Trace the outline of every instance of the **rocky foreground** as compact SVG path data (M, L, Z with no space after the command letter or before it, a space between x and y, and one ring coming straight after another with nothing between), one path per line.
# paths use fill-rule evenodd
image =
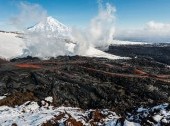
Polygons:
M151 58L134 58L127 60L112 60L101 58L91 58L75 56L71 57L67 56L52 58L48 60L41 60L37 58L29 57L18 59L13 59L10 61L0 60L0 96L2 96L0 103L0 122L4 125L19 125L23 124L28 125L41 125L45 126L52 125L68 125L72 126L93 125L126 125L170 125L170 105L168 104L170 101L170 68L168 65L158 62ZM10 117L9 113L15 113ZM43 112L44 116L41 115Z

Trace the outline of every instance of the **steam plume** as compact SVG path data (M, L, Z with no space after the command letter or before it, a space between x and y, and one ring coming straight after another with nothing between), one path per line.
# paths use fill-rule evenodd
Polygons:
M81 54L86 52L90 46L95 47L108 45L112 42L115 31L115 16L114 16L116 11L115 7L111 5L108 3L104 6L103 7L102 0L99 0L98 3L99 10L98 11L98 15L92 19L91 20L89 24L86 28L82 30L78 29L73 29L73 33L72 33L74 38L77 42L78 43L78 47L74 48L76 49L75 52L76 53L81 55Z

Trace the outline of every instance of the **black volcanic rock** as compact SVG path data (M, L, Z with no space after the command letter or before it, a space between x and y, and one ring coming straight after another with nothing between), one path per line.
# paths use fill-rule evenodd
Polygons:
M163 63L168 64L170 65L170 44L168 43L163 43L165 44L161 43L163 44L153 44L137 45L111 45L108 50L107 52L106 50L106 52L116 55L130 57L134 58L135 57L145 57L152 58L156 61Z
M36 98L33 99L40 100L46 98L44 97L53 96L53 104L56 106L62 106L60 105L79 107L85 109L109 108L123 115L125 114L124 112L130 108L137 107L142 105L146 106L155 105L162 103L169 102L170 98L170 70L168 66L151 59L143 58L139 58L127 60L112 60L101 58L91 58L75 56L73 57L65 56L61 57L52 58L48 60L42 60L35 58L29 57L21 59L16 60L16 59L6 63L2 63L0 67L0 84L1 94L10 94L31 92Z

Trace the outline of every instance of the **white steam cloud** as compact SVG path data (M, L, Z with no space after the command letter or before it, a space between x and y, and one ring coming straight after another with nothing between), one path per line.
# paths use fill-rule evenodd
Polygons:
M113 43L114 43L113 38L121 40L137 41L156 42L170 42L170 24L161 23L153 21L148 22L142 29L138 29L132 30L128 29L122 30L116 29L115 33L115 14L116 10L115 7L108 3L104 4L102 0L98 0L98 14L93 18L90 21L86 28L82 29L77 28L73 27L68 34L70 36L59 37L55 35L58 33L46 31L41 33L42 32L28 32L27 28L38 22L43 21L48 17L47 11L43 9L40 5L36 4L32 4L25 2L21 2L19 5L20 13L16 16L12 17L10 20L11 24L17 28L18 30L22 30L24 33L24 41L17 45L15 49L13 49L17 52L16 56L20 55L25 56L29 55L34 56L45 58L50 57L55 57L61 55L88 55L89 52L95 53L95 47L105 47ZM2 52L4 52L5 48L1 48ZM13 52L9 56L14 57ZM8 57L9 53L3 55ZM4 41L8 41L4 38L3 36ZM103 54L105 52L99 52ZM77 44L73 44L73 42ZM17 43L12 44L17 44Z
M53 37L54 32L52 32L48 31L48 33L40 32L24 32L27 36L25 40L26 47L27 47L24 51L24 56L28 55L42 57L55 57L59 55L86 55L87 52L90 47L95 47L107 45L113 40L113 36L115 31L114 22L115 22L115 18L114 14L116 10L115 7L111 6L108 2L104 7L101 1L102 0L98 1L99 7L98 15L91 20L88 26L84 29L82 29L72 28L71 33L70 32L71 36L70 38L75 42L76 42L76 46L72 48L74 48L73 52L70 51L67 46L65 39L56 37L55 34ZM38 15L42 15L43 18L45 14L43 10L39 11L40 9L41 8L37 5L32 5L34 6L29 9L33 8L34 8L34 13L37 9L38 11L36 12ZM27 5L21 5L24 6L23 11L25 12L21 12L21 15L27 14L28 15L32 13L33 12L27 12L29 7ZM20 14L18 18L21 18ZM25 10L25 6L26 6L26 13ZM49 34L51 34L50 36L49 38ZM29 18L32 19L32 17Z
M115 32L115 16L114 16L116 11L115 7L114 7L108 3L107 2L106 6L103 6L102 1L103 0L99 0L98 2L99 10L98 15L92 19L87 28L83 29L77 29L73 28L72 32L74 40L78 42L78 46L76 48L75 52L80 55L86 53L89 47L96 47L108 45L112 42Z
M18 30L23 30L21 31L25 30L25 28L29 27L29 26L41 21L42 20L46 17L47 17L47 11L42 8L39 4L33 4L26 2L20 2L18 5L19 10L20 12L17 16L13 16L10 20L10 23Z
M24 53L23 56L31 55L32 56L44 58L55 57L61 55L67 55L71 54L66 46L66 44L65 39L62 39L54 37L49 37L48 34L42 33L33 32L31 33L27 32L27 37L25 41L26 47L26 49L24 49Z
M43 32L30 32L26 28L32 25L41 21L45 21L47 17L47 11L43 9L40 5L36 4L32 4L24 2L21 2L19 5L20 12L18 15L11 18L10 21L17 29L24 31L24 41L21 47L24 47L22 56L26 56L28 55L40 57L44 58L51 57L55 57L61 55L88 55L90 49L97 47L105 47L113 43L114 43L113 38L123 40L137 41L164 42L170 40L170 24L159 23L154 21L151 21L146 24L144 28L140 29L130 30L117 30L115 33L115 16L116 8L109 3L103 4L103 0L98 0L98 14L93 18L90 21L86 28L82 29L77 28L73 27L68 34L70 36L61 36L59 37L55 35L59 33L47 31ZM72 40L76 44L71 43ZM71 41L67 40L71 39Z
M24 33L24 41L25 49L24 47L22 56L27 56L29 55L43 58L50 57L54 57L60 55L66 55L69 53L68 50L65 49L65 44L64 39L59 39L55 37L52 37L55 33L51 32L50 33L42 32L30 32L27 28L36 24L37 23L41 22L39 21L44 21L47 17L47 11L44 9L38 4L32 4L24 2L21 2L19 5L20 13L16 16L11 18L10 21L17 29L23 31ZM50 34L51 36L50 38L49 36Z

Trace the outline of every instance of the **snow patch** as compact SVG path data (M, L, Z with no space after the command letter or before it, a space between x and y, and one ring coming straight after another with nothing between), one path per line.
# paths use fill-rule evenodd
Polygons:
M153 107L151 108L145 108L141 107L136 110L135 109L132 113L134 114L130 114L129 112L128 116L128 120L136 122L141 122L141 120L146 120L147 118L147 122L149 122L151 124L155 123L154 124L156 125L157 122L158 126L161 122L162 124L162 122L168 124L166 123L170 123L169 117L170 115L170 111L168 109L169 104L165 103L166 104L161 104ZM151 120L150 116L152 112L152 115L154 112L154 115L153 115ZM153 122L153 118L154 120L156 122L154 122Z
M4 99L5 98L7 97L5 96L0 96L0 100Z
M156 115L154 117L153 115L153 119L157 122L161 122L160 121L163 117L164 116Z
M122 57L110 54L104 52L100 50L93 47L89 47L89 48L83 56L95 57L99 57L103 58L114 59L112 60L117 59L130 59L127 57Z
M67 107L62 106L57 108L49 104L41 107L35 102L28 101L22 105L18 106L15 106L14 108L6 106L0 106L0 124L3 126L9 126L15 123L19 126L36 126L41 125L47 121L53 119L57 116L64 114L64 116L60 119L58 119L58 123L62 125L65 121L71 117L77 121L80 121L84 126L88 126L89 125L89 121L93 121L92 120L89 116L92 112L97 111L92 109L85 111L79 108ZM168 104L163 104L161 105L146 109L141 107L135 111L139 112L136 116L134 112L133 114L135 115L128 114L134 117L139 120L132 120L129 118L125 119L123 123L124 123L123 126L141 126L140 123L140 118L136 117L139 116L143 119L143 112L148 111L148 112L152 110L159 109L160 109L160 113L154 113L156 114L152 117L159 125L161 121L167 124L169 121L170 111L165 109L166 108ZM101 125L112 126L121 125L119 119L122 118L115 113L107 109L103 109L99 111L104 115L108 115L106 117L102 118L100 122L95 122L96 125ZM50 102L52 101L52 97L46 97L45 100ZM148 123L153 124L152 120L147 120ZM90 120L87 119L89 118Z
M70 29L66 26L57 20L53 18L50 16L46 18L34 26L29 28L28 29L28 35L29 33L29 32L38 33L43 33L48 34L48 37L65 37L69 35L70 31Z
M53 102L53 98L51 97L46 97L45 100L48 101L52 103Z
M129 120L125 120L124 125L125 126L142 126L140 124L128 121Z
M24 42L22 38L17 37L18 35L14 33L8 33L0 32L0 57L8 59L11 58L16 57L22 55L23 52L22 52L25 47L25 46Z
M149 43L144 42L140 42L130 41L116 40L114 40L109 44L116 45L144 45Z

